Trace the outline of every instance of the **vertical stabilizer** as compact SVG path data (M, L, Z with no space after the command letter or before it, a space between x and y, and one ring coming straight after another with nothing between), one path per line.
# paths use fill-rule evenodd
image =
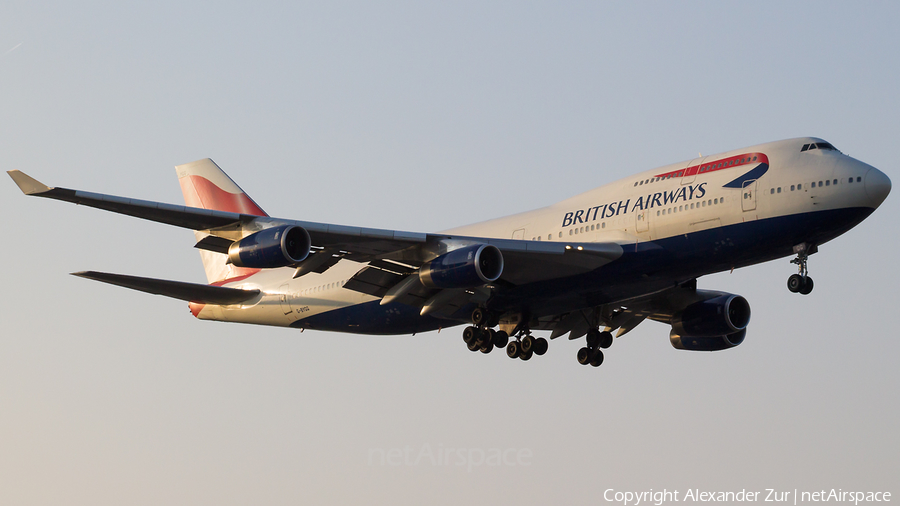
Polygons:
M192 207L259 216L268 216L229 176L210 159L206 158L186 164L175 166L186 205ZM226 263L226 255L205 250L199 250L209 283L214 284L229 279L248 276L258 271L257 269L240 268ZM194 232L198 242L208 235L202 232Z

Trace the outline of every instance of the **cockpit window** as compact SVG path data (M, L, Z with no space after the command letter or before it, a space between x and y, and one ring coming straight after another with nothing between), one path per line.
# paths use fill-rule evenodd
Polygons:
M805 144L801 147L801 152L817 149L827 150L838 151L832 144L825 142Z

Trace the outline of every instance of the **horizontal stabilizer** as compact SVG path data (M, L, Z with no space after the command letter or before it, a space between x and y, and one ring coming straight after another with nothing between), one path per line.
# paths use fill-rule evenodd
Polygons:
M260 290L247 290L192 283L181 282L116 274L91 271L71 273L76 276L94 280L149 293L197 303L220 305L228 305L237 304L259 296Z

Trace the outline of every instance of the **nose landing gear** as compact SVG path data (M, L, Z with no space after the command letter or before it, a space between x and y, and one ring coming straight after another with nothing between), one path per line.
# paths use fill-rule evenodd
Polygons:
M809 247L805 243L794 248L797 253L797 257L790 262L798 265L799 273L792 275L788 278L787 285L790 292L806 295L812 292L814 285L813 279L808 274L808 259L809 255L814 253L818 250L814 245Z

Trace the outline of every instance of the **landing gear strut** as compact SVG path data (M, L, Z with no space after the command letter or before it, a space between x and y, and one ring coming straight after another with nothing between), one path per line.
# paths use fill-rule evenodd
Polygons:
M799 273L792 275L788 278L787 285L789 291L796 293L800 293L807 296L813 290L814 284L813 279L808 274L808 259L809 255L817 251L816 246L808 247L805 244L795 248L798 256L790 262L798 265Z
M602 332L597 329L591 329L586 335L587 346L580 349L577 354L577 359L580 364L585 365L589 364L594 367L598 367L603 363L604 357L603 353L600 349L606 349L610 347L613 341L613 337L611 333L607 331Z

